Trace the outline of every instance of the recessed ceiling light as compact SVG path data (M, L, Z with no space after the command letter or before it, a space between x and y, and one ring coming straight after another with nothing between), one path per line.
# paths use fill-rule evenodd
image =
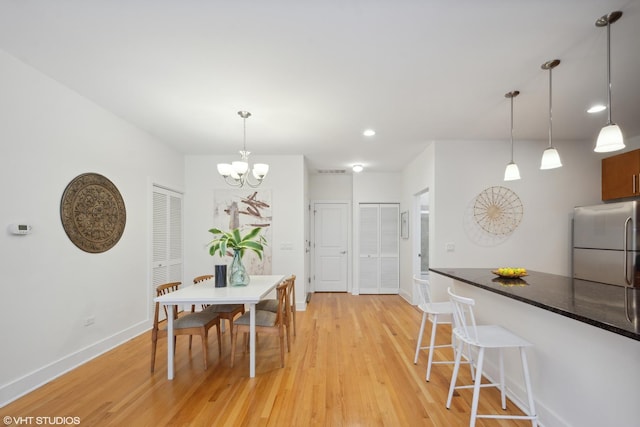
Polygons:
M363 133L364 136L373 136L375 135L375 131L371 129L365 129Z
M607 107L606 106L601 104L596 104L598 105L594 105L587 110L588 113L597 113L606 110Z
M359 173L360 172L363 170L363 166L360 164L354 164L352 168L353 172Z

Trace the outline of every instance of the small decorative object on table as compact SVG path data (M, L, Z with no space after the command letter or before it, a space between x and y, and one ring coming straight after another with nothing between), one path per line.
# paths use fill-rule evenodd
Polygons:
M227 265L222 264L224 265L215 265L215 287L226 287L227 283Z
M234 252L233 258L230 269L230 283L234 286L245 286L249 284L250 278L242 262L241 252L238 248Z
M261 228L257 227L252 229L242 236L240 229L236 228L228 232L213 228L208 231L214 235L214 239L209 244L209 251L211 256L218 255L222 257L226 255L234 257L230 267L229 282L230 286L244 286L248 285L250 279L242 262L242 257L246 249L256 253L261 260L262 254L266 245L266 239L260 234Z
M527 276L527 270L524 268L502 267L504 268L499 268L495 270L492 270L492 273L504 278L517 278Z

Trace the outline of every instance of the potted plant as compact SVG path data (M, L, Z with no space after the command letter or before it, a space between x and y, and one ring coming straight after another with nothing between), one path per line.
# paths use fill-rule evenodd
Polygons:
M242 262L242 257L246 250L252 250L262 261L262 256L266 243L266 239L261 234L262 229L259 227L255 227L242 236L240 228L236 228L230 231L225 231L215 228L210 229L209 232L213 234L214 238L209 244L209 252L211 256L218 255L221 257L227 256L234 256L230 268L229 281L232 286L246 286L249 282L249 277Z

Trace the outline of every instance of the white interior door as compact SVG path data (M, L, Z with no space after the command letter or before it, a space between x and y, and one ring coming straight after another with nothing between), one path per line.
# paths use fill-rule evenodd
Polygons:
M348 203L314 203L314 248L315 292L346 292L348 288L348 239L349 235L348 208Z

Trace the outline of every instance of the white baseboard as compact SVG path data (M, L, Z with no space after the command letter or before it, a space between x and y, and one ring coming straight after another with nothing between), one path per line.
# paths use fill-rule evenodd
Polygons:
M413 305L417 305L412 302L412 296L408 293L402 289L400 289L399 295L406 301L410 304Z
M149 322L145 321L137 324L131 327L68 355L9 383L0 386L0 408L23 396L62 375L76 368L108 351L137 336L150 330Z

